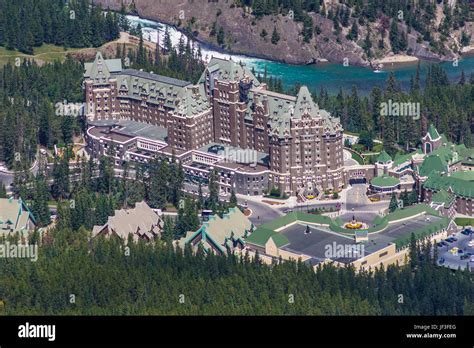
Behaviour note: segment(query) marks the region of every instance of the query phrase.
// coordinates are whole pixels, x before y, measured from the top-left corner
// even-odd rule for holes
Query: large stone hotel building
[[[296,97],[277,93],[267,90],[244,65],[228,60],[212,58],[197,85],[184,81],[132,69],[122,69],[121,59],[105,60],[99,52],[94,62],[85,64],[84,85],[87,118],[89,127],[87,133],[88,149],[94,156],[109,154],[108,148],[113,144],[115,151],[115,163],[118,168],[127,160],[144,163],[155,157],[175,158],[181,162],[189,179],[207,181],[210,170],[216,169],[220,175],[221,190],[228,193],[233,186],[238,193],[256,195],[275,187],[288,194],[304,195],[343,187],[345,182],[343,167],[343,130],[338,119],[331,116],[314,102],[307,88],[303,86]]]

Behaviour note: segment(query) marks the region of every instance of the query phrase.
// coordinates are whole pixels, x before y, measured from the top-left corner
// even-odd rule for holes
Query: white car
[[[474,239],[472,242],[471,240],[468,244],[469,247],[474,247]]]
[[[474,262],[474,256],[471,256],[470,262]]]

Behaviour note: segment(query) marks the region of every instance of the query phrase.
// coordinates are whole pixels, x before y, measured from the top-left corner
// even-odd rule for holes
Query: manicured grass
[[[455,218],[455,223],[459,226],[473,226],[474,224],[474,218]]]
[[[359,154],[352,152],[351,151],[352,159],[356,160],[359,164],[363,165],[364,164],[364,160]]]

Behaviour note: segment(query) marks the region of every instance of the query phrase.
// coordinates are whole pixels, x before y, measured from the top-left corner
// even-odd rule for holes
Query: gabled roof
[[[467,181],[473,181],[474,183],[474,171],[457,171],[452,173],[451,172],[451,177]]]
[[[193,86],[191,82],[134,69],[128,69],[122,70],[121,59],[104,60],[99,51],[93,63],[86,63],[84,77],[93,80],[97,83],[103,83],[107,81],[111,78],[117,79],[117,85],[121,92],[126,92],[130,98],[141,101],[143,96],[147,97],[147,102],[153,104],[158,104],[183,116],[190,117],[201,114],[211,108],[205,93],[203,85]]]
[[[20,199],[15,199],[13,197],[9,198],[0,198],[0,234],[2,230],[10,232],[10,228],[14,232],[24,231],[28,229],[28,224],[30,220],[34,225],[35,220],[33,215],[28,208],[24,202]]]
[[[387,163],[391,161],[392,161],[392,159],[390,155],[384,150],[382,150],[382,151],[377,158],[377,162],[383,163]]]
[[[436,191],[445,190],[454,194],[461,197],[468,198],[474,198],[474,181],[468,181],[457,178],[451,176],[441,175],[438,173],[432,173],[428,178],[424,184],[423,183],[424,188]]]
[[[249,77],[252,81],[254,86],[258,86],[261,84],[254,75],[243,63],[239,63],[235,62],[231,59],[228,60],[220,58],[213,57],[210,61],[207,67],[207,70],[212,73],[217,72],[219,80],[224,81],[237,81],[242,79],[245,77]],[[202,83],[205,82],[205,71],[198,82]]]
[[[448,166],[446,161],[441,157],[437,155],[428,155],[424,160],[422,164],[419,169],[419,175],[423,177],[427,177],[428,176],[432,173],[436,171],[441,173],[449,171],[448,170]]]
[[[431,139],[431,140],[435,140],[439,138],[440,136],[439,132],[437,130],[433,124],[430,124],[430,125],[428,129],[428,133],[427,133]]]
[[[217,215],[211,216],[207,222],[203,223],[199,230],[192,232],[188,232],[185,237],[178,242],[182,246],[193,241],[195,238],[200,237],[200,242],[209,246],[213,245],[223,253],[226,249],[225,245],[229,245],[229,241],[243,241],[246,234],[250,232],[253,226],[249,219],[237,208],[229,208],[229,212],[225,214],[221,218]]]
[[[94,237],[104,232],[109,236],[114,234],[124,240],[127,240],[129,235],[133,236],[134,240],[145,237],[150,240],[161,233],[163,222],[159,216],[148,206],[146,202],[143,201],[136,204],[135,208],[129,209],[116,210],[114,216],[109,217],[107,223],[102,226],[94,226],[92,233],[93,238]]]
[[[290,243],[287,237],[281,233],[275,233],[270,237],[278,248],[282,247]]]
[[[85,67],[84,77],[104,82],[108,80],[112,73],[117,73],[122,71],[122,64],[121,59],[111,59],[105,60],[100,52],[97,52],[94,62],[90,63],[85,63],[84,67]]]
[[[147,72],[134,69],[126,69],[121,72],[122,75],[127,75],[138,78],[142,79],[148,82],[152,82],[153,81],[168,85],[171,85],[179,87],[185,87],[191,85],[191,82],[177,79],[152,73]]]
[[[433,203],[442,204],[447,207],[452,203],[455,198],[455,196],[444,189],[441,189],[441,190],[437,192],[432,196],[431,200]]]
[[[394,160],[393,158],[394,166],[398,166],[406,162],[408,162],[412,160],[413,156],[414,156],[418,154],[423,154],[423,152],[420,148],[416,151],[411,153],[405,154],[396,154]]]
[[[302,86],[298,93],[293,117],[297,119],[301,119],[303,114],[308,113],[313,116],[318,114],[319,108],[312,98],[311,94],[306,86]]]

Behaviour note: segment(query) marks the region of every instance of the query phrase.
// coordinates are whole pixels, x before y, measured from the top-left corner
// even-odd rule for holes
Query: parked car
[[[454,255],[456,255],[458,252],[459,248],[455,247],[454,247],[450,250],[448,251]]]
[[[455,242],[459,240],[455,237],[451,237],[451,239]]]
[[[283,209],[283,213],[287,214],[293,212],[293,210],[291,209],[285,209],[284,211]]]
[[[471,240],[468,244],[469,247],[474,247],[474,239],[472,242]]]
[[[440,242],[436,244],[438,245],[437,246],[441,248],[442,246],[443,248],[444,244]]]
[[[440,258],[439,260],[439,264],[441,265],[445,263],[445,259],[444,258]]]
[[[444,241],[439,242],[444,246],[448,245],[448,243]]]
[[[457,254],[462,254],[465,252],[461,249],[460,248],[457,252],[459,253]]]
[[[473,232],[472,231],[467,229],[463,229],[465,230],[461,231],[461,234],[469,236],[467,235],[469,235]]]
[[[474,262],[474,256],[471,256],[470,262]]]
[[[469,255],[465,254],[462,254],[460,257],[461,260],[464,260],[469,259]]]
[[[451,238],[453,237],[451,237],[444,240],[449,243],[453,243],[455,241]]]

